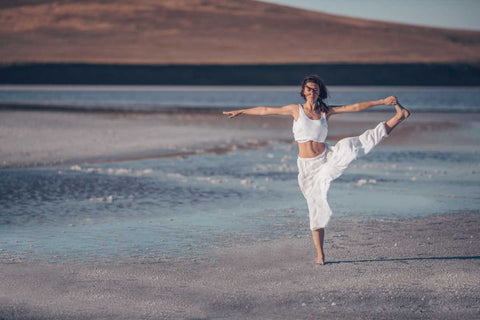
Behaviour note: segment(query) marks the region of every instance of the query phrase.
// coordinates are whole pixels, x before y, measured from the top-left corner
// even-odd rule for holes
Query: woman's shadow
[[[331,264],[352,263],[358,263],[379,262],[383,262],[387,261],[400,262],[417,261],[432,260],[480,260],[480,256],[453,256],[451,257],[426,257],[404,258],[380,258],[376,259],[354,260],[331,261],[329,261],[325,264]]]

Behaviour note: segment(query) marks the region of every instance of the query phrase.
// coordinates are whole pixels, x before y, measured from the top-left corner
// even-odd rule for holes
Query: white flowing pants
[[[345,138],[339,141],[333,146],[325,142],[325,149],[323,153],[313,158],[298,158],[297,163],[299,171],[298,180],[300,188],[307,201],[310,223],[310,229],[315,230],[326,227],[330,219],[332,212],[327,201],[327,195],[331,182],[340,176],[347,168],[350,163],[357,158],[368,153],[385,138],[388,137],[385,126],[385,122],[381,122],[373,129],[369,129],[359,136]]]

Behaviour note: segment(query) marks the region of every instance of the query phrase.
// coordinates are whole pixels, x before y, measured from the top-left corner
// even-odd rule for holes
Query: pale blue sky
[[[321,11],[333,14],[357,17],[362,18],[404,23],[449,28],[474,30],[480,31],[480,0],[289,0],[263,0],[263,1],[313,10]]]

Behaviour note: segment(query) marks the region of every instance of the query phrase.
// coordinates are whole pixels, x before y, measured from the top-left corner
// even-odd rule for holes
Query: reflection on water
[[[101,258],[187,256],[215,246],[252,239],[269,239],[308,233],[308,216],[305,202],[297,186],[296,150],[293,145],[279,143],[257,150],[243,150],[221,155],[207,154],[182,157],[44,169],[12,170],[0,170],[0,256],[7,257],[12,255],[44,259],[96,259]],[[380,147],[367,156],[354,162],[344,175],[332,184],[329,196],[335,219],[367,216],[397,218],[452,212],[478,211],[480,201],[480,157],[479,153],[417,151]]]

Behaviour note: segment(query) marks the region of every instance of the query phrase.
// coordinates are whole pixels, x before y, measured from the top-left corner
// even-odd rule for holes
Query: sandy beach
[[[116,263],[62,263],[50,264],[37,262],[4,260],[0,264],[0,319],[261,319],[339,319],[389,319],[396,318],[419,319],[474,319],[480,315],[480,249],[480,215],[475,213],[437,216],[416,220],[337,220],[327,229],[325,245],[328,263],[320,267],[314,265],[314,247],[308,234],[281,240],[238,245],[210,251],[207,255],[196,259],[146,260],[125,261]]]

